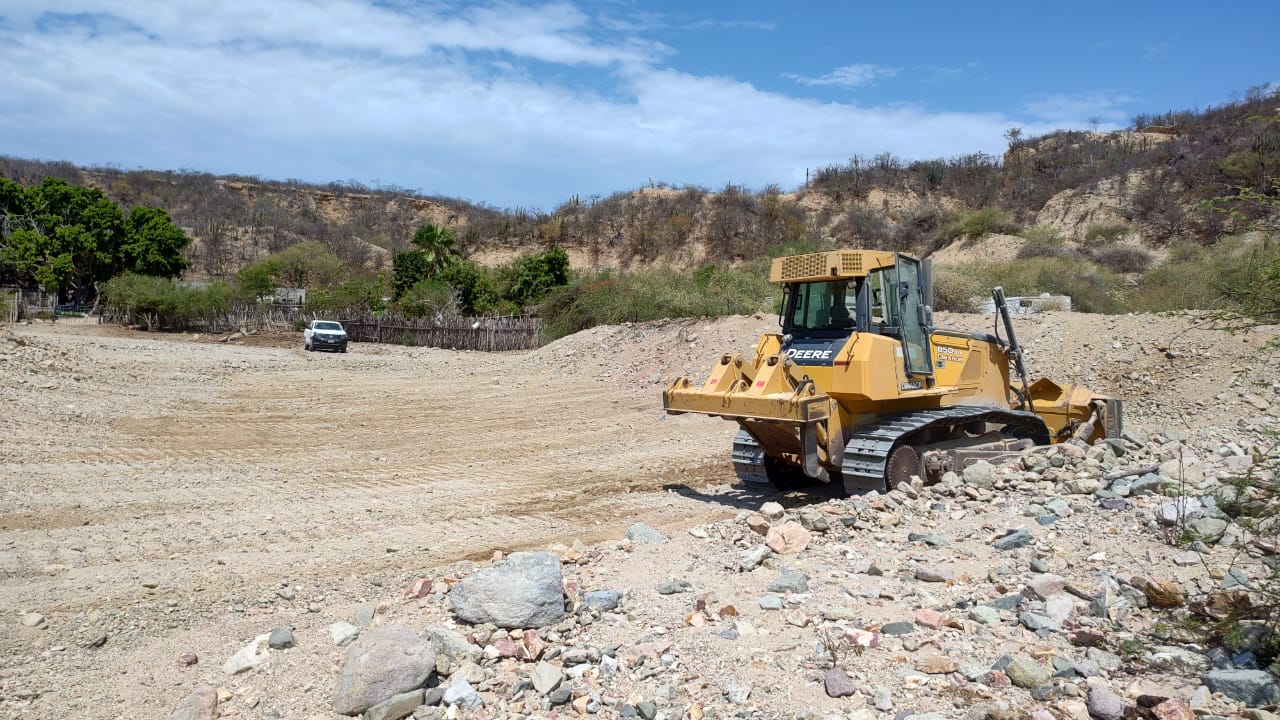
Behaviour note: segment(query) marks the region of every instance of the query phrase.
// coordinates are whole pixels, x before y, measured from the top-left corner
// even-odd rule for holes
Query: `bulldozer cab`
[[[799,283],[788,286],[789,299],[784,328],[787,333],[798,338],[831,337],[848,337],[856,327],[855,320],[857,316],[856,299],[861,284],[860,279],[838,279],[821,282]]]
[[[894,254],[893,263],[875,268],[860,276],[785,283],[787,299],[783,315],[784,351],[799,365],[831,364],[836,353],[854,332],[872,333],[893,337],[902,342],[904,366],[908,374],[928,376],[934,374],[930,351],[921,262],[909,256]]]

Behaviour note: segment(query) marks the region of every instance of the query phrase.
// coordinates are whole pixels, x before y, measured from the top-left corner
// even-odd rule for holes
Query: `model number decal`
[[[962,357],[962,352],[957,349],[945,346],[937,346],[936,350],[939,355],[946,355],[957,359]]]
[[[827,350],[799,350],[792,348],[786,351],[786,354],[793,359],[829,359],[832,355],[834,351],[829,349]]]
[[[906,391],[909,390],[919,390],[923,388],[922,382],[918,381],[911,381],[907,382],[900,383],[900,390]]]

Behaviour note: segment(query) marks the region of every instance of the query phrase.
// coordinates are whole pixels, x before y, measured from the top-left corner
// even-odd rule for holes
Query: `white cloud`
[[[1062,125],[1080,126],[1087,122],[1096,120],[1110,128],[1118,124],[1124,125],[1130,116],[1127,107],[1136,100],[1133,97],[1115,92],[1103,91],[1099,92],[1078,94],[1059,93],[1036,96],[1024,103],[1024,111],[1034,117]]]
[[[824,75],[817,77],[810,77],[784,72],[783,77],[793,80],[800,84],[808,86],[834,86],[848,88],[856,88],[874,85],[880,80],[894,77],[899,73],[898,69],[878,66],[871,64],[854,64],[839,67]]]
[[[777,26],[770,21],[711,18],[702,18],[694,20],[682,19],[665,14],[646,11],[635,11],[622,15],[603,13],[597,18],[602,28],[609,30],[623,32],[636,32],[666,30],[699,31],[711,29],[723,30],[773,31]]]
[[[172,0],[161,4],[139,3],[134,0],[48,0],[39,7],[13,13],[14,18],[34,24],[44,19],[89,14],[130,25],[164,43],[191,46],[219,46],[227,44],[267,47],[282,45],[311,47],[341,51],[359,51],[388,57],[412,57],[436,48],[500,52],[549,63],[604,66],[619,63],[647,63],[662,57],[669,51],[658,43],[629,39],[612,44],[594,42],[586,32],[590,23],[588,16],[574,6],[563,2],[537,6],[502,3],[481,6],[469,5],[452,14],[413,6],[398,9],[351,0],[273,0],[267,3],[245,0]]]
[[[65,23],[54,32],[35,29],[41,11],[7,12],[8,25],[0,27],[0,78],[11,101],[0,115],[0,153],[125,167],[182,168],[280,178],[374,181],[505,206],[553,207],[573,194],[606,194],[656,180],[718,187],[729,181],[751,187],[798,184],[810,168],[884,150],[914,158],[1003,149],[1002,132],[1016,124],[1029,135],[1049,131],[1054,125],[995,114],[936,113],[909,106],[861,107],[765,92],[744,81],[674,71],[660,62],[670,50],[644,37],[604,30],[571,4],[469,6],[453,14],[428,6],[372,6],[348,0],[158,4],[141,11],[129,0],[47,0],[46,9],[70,15],[88,12],[115,18],[109,22]],[[845,82],[866,76],[849,70]]]

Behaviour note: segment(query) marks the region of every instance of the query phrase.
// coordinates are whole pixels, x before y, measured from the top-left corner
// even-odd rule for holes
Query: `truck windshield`
[[[794,286],[788,318],[791,331],[836,332],[848,331],[855,327],[856,307],[856,284],[848,279],[822,282],[801,283]]]
[[[343,329],[340,323],[334,322],[317,322],[313,328],[317,330],[338,331],[342,331]]]

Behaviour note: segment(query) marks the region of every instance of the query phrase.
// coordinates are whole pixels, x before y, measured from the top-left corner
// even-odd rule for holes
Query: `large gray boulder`
[[[1198,538],[1206,543],[1213,544],[1220,540],[1227,530],[1229,523],[1223,519],[1208,517],[1202,517],[1188,522],[1188,527]]]
[[[1107,686],[1099,684],[1089,687],[1086,698],[1086,706],[1090,716],[1096,720],[1120,720],[1124,713],[1125,707],[1123,699],[1117,695]]]
[[[991,489],[994,485],[996,477],[996,468],[982,459],[963,469],[963,476],[965,484],[986,489]]]
[[[1004,667],[1004,672],[1015,686],[1026,689],[1032,689],[1046,685],[1050,683],[1051,675],[1049,669],[1025,655],[1017,655]]]
[[[435,669],[437,650],[433,641],[402,625],[390,624],[375,629],[357,639],[348,649],[337,682],[334,704],[335,712],[346,715],[357,715],[398,694],[421,688]]]
[[[1274,675],[1262,670],[1236,669],[1222,669],[1211,671],[1202,676],[1202,681],[1213,693],[1222,693],[1250,707],[1261,707],[1280,702],[1280,688]]]
[[[504,628],[539,628],[560,622],[565,616],[562,575],[560,562],[556,556],[547,552],[518,552],[511,555],[503,562],[477,572],[459,582],[448,594],[454,613],[463,621],[473,624],[489,623]]]

